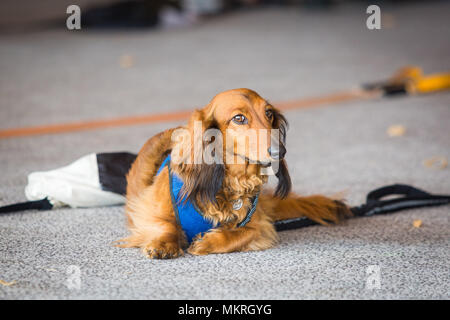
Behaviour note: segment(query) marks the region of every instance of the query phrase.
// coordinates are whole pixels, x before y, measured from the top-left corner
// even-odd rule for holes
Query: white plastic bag
[[[99,178],[99,170],[97,160],[97,155],[93,153],[81,158],[69,165],[58,169],[48,171],[34,172],[28,175],[28,184],[25,189],[25,194],[28,200],[32,201],[47,198],[55,207],[67,205],[71,207],[91,207],[125,204],[125,196],[108,191],[102,190]]]

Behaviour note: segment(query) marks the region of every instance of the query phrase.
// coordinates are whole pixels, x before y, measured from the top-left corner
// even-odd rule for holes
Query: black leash
[[[408,185],[396,184],[393,185],[382,187],[372,191],[367,195],[366,202],[362,205],[350,208],[351,211],[355,217],[371,216],[377,214],[385,214],[407,209],[431,206],[436,206],[448,204],[450,203],[450,195],[433,195],[424,191]],[[303,216],[299,218],[276,221],[274,224],[277,231],[291,230],[320,224]],[[403,196],[393,199],[382,200],[382,198],[395,195],[399,195]]]
[[[53,208],[53,206],[50,201],[46,198],[45,199],[34,201],[30,201],[19,203],[17,203],[1,207],[0,208],[0,213],[6,213],[22,211],[29,210],[49,210]]]
[[[355,218],[356,217],[370,216],[377,214],[385,214],[407,209],[450,204],[450,195],[433,195],[424,191],[408,185],[395,184],[395,185],[386,186],[372,191],[367,195],[366,202],[362,205],[350,208]],[[2,207],[0,207],[0,213],[7,213],[28,210],[49,210],[54,207],[48,199],[41,199],[43,200],[32,201],[14,204]],[[320,224],[305,217],[276,221],[274,224],[277,231],[297,229]],[[398,195],[402,196],[392,199],[382,200],[383,197]]]
[[[397,184],[384,187],[371,191],[367,196],[366,203],[360,206],[351,208],[351,210],[355,216],[370,216],[374,214],[382,214],[389,213],[411,208],[442,205],[450,203],[450,195],[433,195],[425,191],[406,185]],[[403,197],[387,200],[381,200],[382,198],[392,195],[403,195]]]

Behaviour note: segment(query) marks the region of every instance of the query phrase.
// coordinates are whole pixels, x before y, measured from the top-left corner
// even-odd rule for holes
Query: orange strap
[[[187,119],[192,111],[179,111],[168,113],[145,115],[98,120],[48,125],[29,127],[16,128],[0,130],[0,139],[7,138],[63,133],[115,127],[174,121],[181,121]],[[354,90],[335,93],[330,95],[298,100],[276,103],[273,105],[282,110],[287,110],[316,107],[329,104],[346,102],[357,99],[374,97],[360,90]]]

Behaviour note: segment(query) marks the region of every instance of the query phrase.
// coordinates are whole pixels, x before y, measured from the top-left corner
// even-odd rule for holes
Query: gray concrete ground
[[[348,88],[360,83],[384,78],[403,65],[418,64],[428,72],[450,70],[450,47],[449,2],[439,2],[397,7],[381,7],[390,24],[378,32],[365,29],[365,7],[338,8],[331,12],[307,12],[274,8],[233,14],[184,30],[107,33],[85,33],[54,31],[0,36],[0,128],[5,128],[188,109],[205,104],[217,92],[234,87],[250,87],[273,102],[311,96]],[[410,210],[392,215],[356,219],[334,227],[314,227],[281,233],[281,242],[277,247],[267,251],[196,257],[188,255],[175,260],[154,261],[146,259],[138,250],[114,248],[110,242],[127,235],[123,207],[90,209],[62,209],[49,212],[27,212],[0,216],[0,280],[17,282],[9,287],[0,285],[0,299],[159,299],[317,299],[321,298],[354,299],[450,299],[450,256],[449,207]],[[435,156],[450,157],[450,93],[441,93],[420,97],[402,97],[286,112],[290,123],[287,157],[296,192],[303,194],[347,192],[349,204],[361,204],[367,191],[383,185],[398,182],[412,184],[435,193],[450,193],[450,170],[426,168],[422,160]],[[148,137],[176,123],[166,123],[65,134],[0,140],[0,204],[23,201],[27,173],[56,168],[90,152],[130,150],[136,152]],[[380,289],[367,289],[367,268],[372,265],[380,267]],[[67,285],[72,264],[81,270],[81,289],[69,289]],[[392,124],[402,124],[407,128],[405,136],[391,138],[385,132]],[[119,58],[125,54],[132,55],[136,64],[127,70],[119,67]],[[422,228],[411,227],[415,218],[423,221]]]

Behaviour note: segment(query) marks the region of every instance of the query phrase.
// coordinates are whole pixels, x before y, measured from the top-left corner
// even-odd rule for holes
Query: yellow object
[[[418,228],[420,228],[422,225],[422,220],[416,219],[418,220],[414,220],[413,223],[413,227]]]
[[[450,72],[439,73],[435,74],[428,75],[424,75],[420,67],[414,66],[408,66],[399,70],[388,82],[395,84],[399,84],[404,83],[408,93],[428,93],[436,91],[446,90],[450,89]]]
[[[427,93],[437,91],[450,89],[450,73],[441,73],[439,74],[435,74],[428,76],[422,77],[414,81],[411,88],[407,87],[408,92],[416,93]]]

